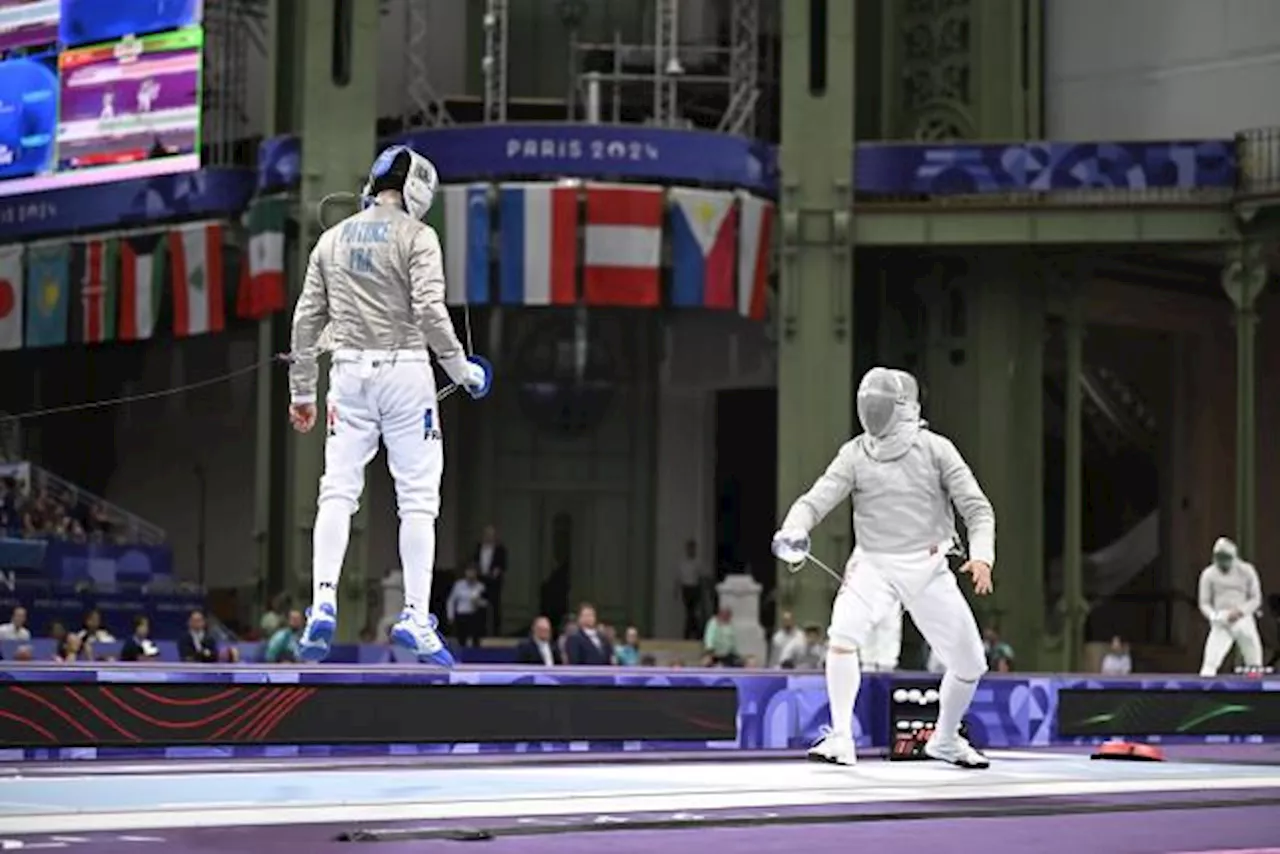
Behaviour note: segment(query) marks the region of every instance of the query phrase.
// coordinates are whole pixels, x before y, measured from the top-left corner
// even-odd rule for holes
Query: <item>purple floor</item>
[[[705,854],[709,849],[725,854],[824,854],[910,850],[940,854],[971,851],[986,854],[1031,854],[1037,852],[1072,854],[1171,854],[1175,852],[1223,852],[1272,848],[1280,854],[1280,808],[1263,807],[1062,816],[825,823],[790,826],[721,827],[665,830],[579,832],[501,837],[486,841],[476,849],[491,854],[627,854]],[[86,834],[96,854],[122,854],[149,851],[166,854],[234,851],[249,854],[334,854],[366,851],[370,854],[410,854],[469,850],[475,844],[446,840],[358,843],[333,841],[334,828],[312,826],[262,829],[248,828],[137,833],[123,837],[107,834]],[[28,845],[46,840],[33,836],[22,841]]]

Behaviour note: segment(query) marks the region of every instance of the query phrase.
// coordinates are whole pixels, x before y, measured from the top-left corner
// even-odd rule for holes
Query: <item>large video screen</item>
[[[199,168],[203,40],[201,0],[0,0],[0,197],[188,171]]]

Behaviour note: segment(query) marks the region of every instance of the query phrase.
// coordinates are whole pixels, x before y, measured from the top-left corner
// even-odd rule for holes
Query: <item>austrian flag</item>
[[[587,305],[654,307],[660,304],[660,274],[664,197],[661,188],[640,186],[589,184],[586,189],[586,204],[584,246],[584,294]]]

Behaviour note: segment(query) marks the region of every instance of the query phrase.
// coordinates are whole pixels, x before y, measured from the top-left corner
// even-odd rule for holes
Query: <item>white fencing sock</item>
[[[420,513],[406,514],[400,521],[399,543],[404,582],[406,609],[410,611],[417,622],[425,625],[430,609],[430,598],[435,556],[435,517]]]
[[[941,681],[939,702],[940,708],[935,731],[940,738],[951,739],[958,736],[960,724],[972,701],[978,685],[978,680],[964,681],[947,670]]]
[[[351,513],[344,501],[331,501],[320,502],[316,517],[313,532],[313,606],[328,604],[336,609],[338,586],[349,540]]]
[[[857,693],[860,686],[861,674],[857,652],[837,652],[829,649],[826,659],[825,670],[833,733],[848,737],[852,737],[852,722]]]

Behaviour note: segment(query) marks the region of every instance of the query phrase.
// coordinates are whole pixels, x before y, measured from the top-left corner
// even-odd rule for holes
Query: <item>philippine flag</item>
[[[742,234],[738,246],[737,264],[738,268],[738,309],[740,314],[754,320],[765,320],[767,307],[767,284],[772,238],[774,203],[740,191]]]
[[[504,305],[555,306],[576,304],[576,276],[578,232],[578,197],[576,188],[547,183],[505,184],[499,190],[500,240],[500,300]]]
[[[664,201],[662,188],[596,184],[587,186],[584,244],[584,289],[586,304],[640,307],[657,307],[660,303],[660,276],[662,225]]]
[[[672,229],[672,305],[734,310],[737,302],[734,286],[737,216],[734,193],[673,187],[670,192]]]

